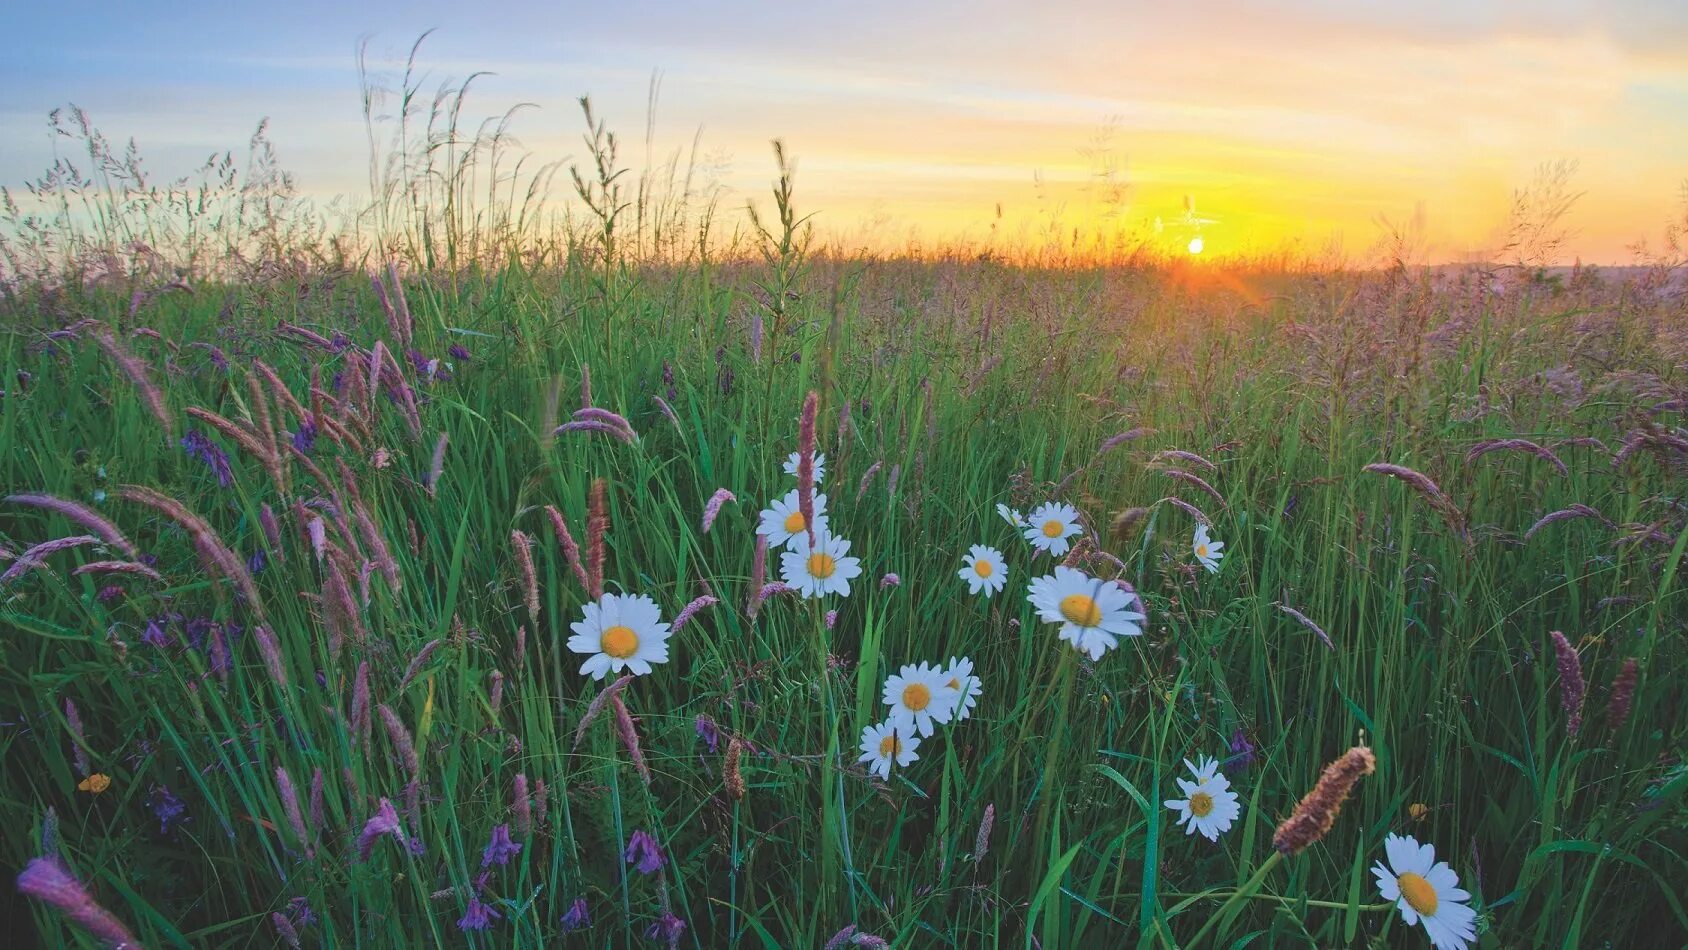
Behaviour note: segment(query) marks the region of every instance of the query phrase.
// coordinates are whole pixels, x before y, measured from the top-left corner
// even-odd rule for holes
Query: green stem
[[[1270,857],[1264,861],[1254,875],[1219,908],[1187,944],[1187,950],[1195,950],[1206,936],[1224,919],[1228,918],[1236,905],[1242,900],[1258,891],[1268,873],[1283,860],[1282,852],[1274,850]]]

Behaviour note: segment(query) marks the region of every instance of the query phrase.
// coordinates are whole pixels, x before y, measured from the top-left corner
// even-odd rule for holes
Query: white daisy
[[[1013,509],[1002,503],[998,503],[996,506],[997,513],[1014,528],[1021,529],[1027,525],[1024,517],[1021,512]]]
[[[1022,527],[1025,538],[1038,550],[1057,556],[1065,554],[1070,547],[1068,538],[1083,532],[1079,522],[1079,512],[1071,506],[1064,503],[1049,502],[1035,509],[1027,516]]]
[[[776,549],[782,546],[789,546],[795,538],[807,539],[806,525],[800,507],[797,490],[793,489],[782,498],[773,502],[770,507],[761,512],[758,533],[768,537],[770,546]],[[817,534],[825,533],[828,528],[828,520],[825,514],[827,498],[825,494],[816,494],[813,499],[814,528]]]
[[[1236,793],[1230,790],[1228,778],[1218,771],[1218,764],[1214,759],[1202,759],[1200,766],[1185,760],[1185,764],[1195,776],[1195,782],[1179,778],[1177,782],[1184,794],[1184,799],[1165,800],[1165,806],[1179,813],[1178,824],[1186,827],[1186,834],[1200,833],[1210,841],[1217,841],[1219,835],[1229,830],[1240,813],[1240,805]]]
[[[958,720],[970,718],[972,709],[976,706],[981,690],[980,679],[972,674],[973,664],[969,657],[952,657],[946,670],[946,685],[958,691],[958,699],[956,704],[954,718]]]
[[[1466,905],[1472,895],[1457,887],[1459,877],[1446,862],[1436,862],[1433,845],[1420,843],[1412,837],[1388,835],[1384,844],[1389,867],[1379,862],[1372,868],[1382,897],[1396,903],[1403,919],[1410,926],[1422,922],[1432,945],[1440,950],[1462,950],[1475,940],[1476,912]]]
[[[797,534],[790,539],[788,550],[781,555],[782,578],[787,585],[798,590],[803,597],[817,597],[831,593],[849,596],[849,581],[862,573],[859,558],[846,556],[850,548],[849,540],[832,536],[823,529],[818,527],[812,548],[805,534]]]
[[[1209,573],[1217,573],[1219,569],[1219,560],[1224,556],[1220,553],[1224,546],[1223,542],[1215,541],[1210,538],[1208,533],[1209,529],[1207,524],[1197,523],[1192,544],[1192,550],[1195,557]]]
[[[604,678],[607,673],[630,669],[634,674],[643,675],[652,672],[652,663],[667,663],[670,625],[661,621],[658,605],[647,596],[606,594],[596,603],[586,603],[583,608],[584,619],[570,624],[574,634],[566,644],[571,651],[590,655],[580,668],[580,673],[589,675],[595,680]]]
[[[904,665],[897,674],[888,677],[883,688],[883,702],[891,708],[890,720],[912,734],[931,736],[935,725],[948,723],[952,718],[962,694],[959,688],[950,686],[951,677],[945,669],[923,662],[918,665]]]
[[[813,461],[813,479],[815,484],[821,483],[824,477],[826,457],[824,453],[817,453]],[[783,467],[786,474],[796,477],[798,473],[800,458],[800,452],[793,452],[788,458]]]
[[[1004,588],[1007,582],[1007,566],[1001,551],[982,545],[973,545],[964,559],[964,566],[957,575],[967,582],[971,593],[978,594],[982,592],[987,599]]]
[[[1028,587],[1028,599],[1044,621],[1063,624],[1058,636],[1098,660],[1108,650],[1118,645],[1118,636],[1140,636],[1141,630],[1136,622],[1146,619],[1143,614],[1129,609],[1133,597],[1116,583],[1092,578],[1083,572],[1064,566],[1055,566],[1053,574],[1034,579]]]
[[[862,754],[859,761],[869,763],[869,770],[888,780],[892,766],[905,767],[920,757],[916,752],[921,740],[904,728],[900,728],[892,719],[863,728],[861,744]]]

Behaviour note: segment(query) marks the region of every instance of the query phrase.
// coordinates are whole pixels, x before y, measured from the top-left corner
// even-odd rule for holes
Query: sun
[[[1202,253],[1204,248],[1204,241],[1199,235],[1191,238],[1187,246],[1188,253],[1192,255],[1198,255]]]

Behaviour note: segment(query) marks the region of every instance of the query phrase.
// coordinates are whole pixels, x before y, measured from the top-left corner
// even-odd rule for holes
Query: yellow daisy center
[[[639,645],[638,635],[631,628],[621,625],[608,627],[602,632],[600,645],[602,652],[617,659],[627,659],[635,654]]]
[[[1206,544],[1202,544],[1195,547],[1196,555],[1203,558],[1207,557],[1209,553],[1209,549]]]
[[[988,578],[993,575],[994,569],[990,562],[983,559],[981,559],[975,562],[974,567],[976,574],[982,578]]]
[[[836,563],[834,558],[826,553],[817,552],[810,555],[807,564],[808,571],[814,578],[825,579],[833,575],[836,569]]]
[[[1044,535],[1049,538],[1058,538],[1065,532],[1065,526],[1062,521],[1055,519],[1051,519],[1044,523],[1041,530]]]
[[[918,712],[924,710],[930,705],[932,697],[931,689],[925,683],[911,683],[905,686],[902,695],[902,704],[911,711]]]
[[[806,524],[801,511],[794,511],[783,521],[783,528],[788,533],[795,534],[805,530]]]
[[[1422,876],[1408,871],[1397,876],[1397,883],[1403,897],[1416,912],[1425,917],[1433,916],[1438,908],[1439,901],[1434,887]]]
[[[899,737],[893,732],[885,735],[881,740],[879,747],[879,753],[881,757],[889,759],[893,758],[901,753],[903,744]]]
[[[1070,622],[1083,627],[1096,627],[1100,625],[1102,617],[1101,610],[1092,598],[1083,594],[1072,594],[1062,599],[1059,606],[1060,613]]]
[[[1189,805],[1191,814],[1198,818],[1205,818],[1213,811],[1214,801],[1211,795],[1205,792],[1196,792],[1190,796]]]

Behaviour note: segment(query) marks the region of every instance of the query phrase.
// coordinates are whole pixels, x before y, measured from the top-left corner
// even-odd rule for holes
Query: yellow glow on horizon
[[[1188,253],[1192,255],[1199,255],[1203,252],[1204,246],[1204,242],[1202,237],[1198,235],[1190,239],[1187,247]]]

